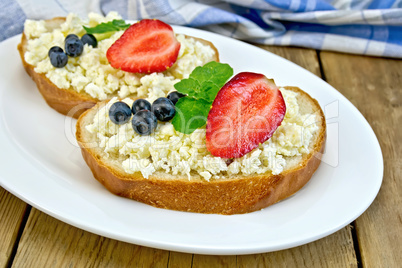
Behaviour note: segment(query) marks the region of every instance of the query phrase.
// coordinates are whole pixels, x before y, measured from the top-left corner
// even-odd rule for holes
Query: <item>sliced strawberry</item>
[[[217,95],[208,114],[206,130],[206,144],[207,148],[212,155],[224,158],[237,158],[242,156],[251,151],[259,145],[269,139],[281,123],[284,117],[286,110],[286,106],[281,93],[272,79],[267,79],[264,75],[250,72],[244,72],[238,74],[223,86]]]
[[[180,48],[180,44],[176,39],[173,30],[171,26],[159,20],[144,19],[129,27],[123,34],[108,50],[106,56],[112,67],[121,69],[128,72],[141,73],[161,72],[172,66],[177,59]]]

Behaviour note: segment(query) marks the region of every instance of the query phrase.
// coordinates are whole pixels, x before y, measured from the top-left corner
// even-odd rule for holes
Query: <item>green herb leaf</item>
[[[184,79],[174,85],[175,89],[179,92],[183,94],[187,94],[189,96],[195,96],[196,94],[196,93],[195,89],[199,87],[199,85],[196,80],[192,79]]]
[[[188,95],[197,99],[204,99],[212,103],[216,96],[216,95],[220,89],[233,74],[233,70],[228,64],[224,64],[213,61],[208,63],[203,66],[196,67],[190,75],[188,79],[184,79],[174,85],[175,89],[179,92]]]
[[[83,26],[83,27],[88,34],[99,34],[116,31],[124,30],[131,26],[131,24],[127,24],[124,20],[114,20],[106,23],[102,23],[97,25],[94,27],[89,27]]]
[[[175,129],[180,132],[186,134],[190,134],[198,128],[202,127],[206,124],[209,111],[211,107],[211,103],[201,99],[199,100],[187,96],[179,99],[175,106],[176,108],[176,113],[172,121]]]
[[[217,94],[221,88],[233,74],[233,69],[227,64],[218,63],[213,61],[208,63],[203,66],[196,67],[190,75],[188,79],[184,79],[174,85],[175,89],[179,92],[188,95],[180,99],[176,104],[176,114],[172,121],[175,130],[186,134],[190,134],[198,128],[203,126],[206,124],[208,113]]]

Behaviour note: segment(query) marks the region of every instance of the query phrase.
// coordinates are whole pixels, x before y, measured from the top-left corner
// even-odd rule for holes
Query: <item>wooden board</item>
[[[244,268],[251,267],[281,267],[285,268],[290,267],[358,267],[352,241],[350,228],[349,226],[329,236],[309,244],[286,250],[262,254],[257,254],[242,256],[238,256],[238,267]]]
[[[55,219],[33,208],[22,237],[14,263],[15,267],[108,267],[123,267],[127,266],[136,267],[166,267],[168,262],[169,252],[130,244],[92,234],[76,228]]]
[[[27,210],[28,205],[9,193],[0,186],[0,252],[0,267],[7,267],[12,260],[13,254],[15,254],[14,250],[16,250],[16,244],[18,241],[19,231],[24,228],[23,224],[24,216]]]
[[[268,267],[305,267],[346,267],[357,267],[349,228],[345,228],[330,236],[309,244],[291,249],[275,252],[260,254],[234,256],[218,256],[191,254],[172,252],[134,245],[106,238],[78,229],[53,218],[33,208],[19,245],[18,251],[13,264],[16,267],[106,267],[110,266],[117,267],[129,266],[134,267]]]

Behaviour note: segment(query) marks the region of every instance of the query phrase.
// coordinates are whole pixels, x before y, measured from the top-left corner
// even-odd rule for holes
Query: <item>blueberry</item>
[[[114,102],[109,111],[109,116],[112,122],[119,125],[127,123],[130,120],[131,116],[131,110],[129,106],[126,103],[122,102]]]
[[[65,42],[69,39],[79,39],[79,37],[75,34],[70,34],[66,36],[65,41]]]
[[[138,99],[134,101],[132,108],[132,113],[135,114],[139,111],[142,110],[151,110],[151,106],[150,102],[144,99]]]
[[[97,45],[97,41],[95,37],[91,34],[86,34],[81,37],[81,41],[82,41],[84,45],[87,44],[90,46],[94,47],[94,49]]]
[[[148,135],[152,133],[155,129],[157,125],[157,119],[155,115],[151,111],[147,110],[140,110],[133,116],[132,120],[132,124],[134,131],[141,135]]]
[[[155,114],[156,118],[161,121],[168,121],[172,119],[174,117],[175,113],[175,107],[172,101],[167,98],[163,97],[161,97],[154,101],[152,105],[151,111]]]
[[[72,57],[76,57],[82,54],[83,50],[83,42],[79,39],[74,38],[70,38],[65,40],[65,51],[67,55]]]
[[[68,57],[61,49],[61,52],[57,50],[58,51],[52,51],[49,56],[51,64],[55,67],[58,68],[64,67],[67,63],[68,61]]]
[[[54,46],[50,48],[48,52],[48,56],[50,57],[50,54],[53,52],[64,52],[62,48],[58,46]]]
[[[170,93],[169,93],[167,97],[170,101],[171,100],[174,105],[176,104],[179,99],[187,95],[177,92],[179,91],[174,91]]]

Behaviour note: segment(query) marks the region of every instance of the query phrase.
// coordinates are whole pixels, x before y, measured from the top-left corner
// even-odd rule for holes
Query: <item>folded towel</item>
[[[136,20],[144,18],[156,18],[171,24],[200,28],[238,39],[263,44],[290,46],[298,46],[317,49],[376,56],[402,58],[402,0],[289,0],[285,1],[277,0],[230,0],[222,1],[200,0],[196,1],[174,0],[127,0],[123,1],[115,0],[42,0],[38,1],[18,0],[3,0],[0,4],[0,27],[4,30],[0,34],[0,41],[21,32],[23,28],[23,22],[26,18],[33,19],[42,19],[66,15],[69,11],[84,16],[91,11],[105,13],[112,11],[117,11],[126,19]]]

